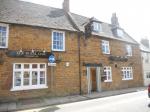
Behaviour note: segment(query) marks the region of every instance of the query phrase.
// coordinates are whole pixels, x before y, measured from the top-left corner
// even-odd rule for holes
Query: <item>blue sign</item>
[[[55,61],[55,56],[52,54],[51,54],[48,59],[50,63],[54,63]]]

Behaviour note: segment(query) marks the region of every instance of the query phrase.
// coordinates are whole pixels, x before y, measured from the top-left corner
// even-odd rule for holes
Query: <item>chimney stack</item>
[[[63,10],[66,12],[70,12],[69,1],[70,0],[64,0],[63,5]]]
[[[114,28],[119,27],[119,24],[118,19],[115,12],[114,14],[113,12],[111,19],[111,24],[112,24]]]
[[[146,37],[145,39],[141,39],[141,45],[142,43],[145,47],[150,48],[149,41]]]

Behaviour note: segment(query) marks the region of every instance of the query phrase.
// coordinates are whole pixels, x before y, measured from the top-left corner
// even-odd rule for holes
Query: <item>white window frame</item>
[[[8,24],[0,23],[0,26],[5,27],[6,27],[6,46],[0,46],[0,48],[8,48],[8,44],[9,32],[9,25]]]
[[[110,52],[109,41],[103,40],[102,39],[102,43],[101,47],[102,45],[102,50],[103,54],[110,54]],[[104,52],[103,50],[103,46],[105,50]],[[108,52],[107,52],[106,48],[107,49],[108,46]]]
[[[107,69],[103,69],[105,70],[103,71],[107,73],[104,75],[106,78],[107,79],[103,81],[106,82],[112,82],[112,70],[110,66],[105,66],[103,67]],[[110,79],[107,78],[110,77]]]
[[[93,22],[93,31],[97,32],[101,32],[102,30],[102,28],[101,23],[95,22]]]
[[[53,30],[52,33],[52,51],[65,51],[65,32],[61,31]],[[58,33],[62,33],[63,35],[63,49],[54,49],[53,46],[53,42],[54,38],[53,40],[54,36],[54,34],[53,36],[54,32]]]
[[[133,71],[132,67],[122,67],[122,77],[123,75],[122,80],[133,80]],[[128,73],[130,74],[127,74]]]
[[[15,63],[13,65],[13,83],[11,91],[16,91],[25,90],[40,89],[48,88],[47,83],[47,67],[46,63]],[[21,86],[15,86],[15,72],[21,72]],[[24,71],[30,72],[29,77],[29,85],[23,85],[24,80],[23,75]],[[35,85],[31,84],[32,82],[32,72],[35,71],[38,73],[37,78],[37,84]],[[40,71],[44,71],[45,73],[45,84],[40,84]],[[21,69],[16,69],[15,66],[16,65],[18,64],[21,64]],[[24,66],[25,64],[29,64],[29,69],[25,69]],[[37,68],[32,68],[32,66],[33,64],[37,64]],[[45,68],[40,68],[40,66],[41,64],[45,65]]]
[[[123,34],[123,30],[119,29],[117,29],[117,34],[119,37],[123,37],[124,33]]]
[[[132,56],[133,54],[132,55],[133,50],[132,52],[132,46],[130,45],[126,45],[126,50],[127,56]]]

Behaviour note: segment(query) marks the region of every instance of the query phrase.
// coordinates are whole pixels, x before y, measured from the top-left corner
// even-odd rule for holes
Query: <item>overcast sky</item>
[[[116,12],[119,22],[120,26],[131,36],[135,39],[135,40],[140,41],[141,38],[146,38],[150,39],[150,0],[70,0],[70,8],[71,12],[82,15],[88,17],[94,17],[104,22],[110,23],[112,13]],[[49,6],[58,8],[62,8],[62,6],[63,0],[23,0],[26,1],[32,2],[36,3]]]

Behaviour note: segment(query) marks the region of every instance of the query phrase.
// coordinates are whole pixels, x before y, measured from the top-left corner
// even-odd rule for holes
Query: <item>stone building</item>
[[[140,46],[142,59],[143,69],[143,74],[144,86],[148,86],[150,83],[150,51],[149,40],[147,39],[142,39],[141,42]]]
[[[79,94],[86,94],[95,91],[101,92],[107,90],[114,90],[118,89],[142,86],[143,79],[142,75],[141,58],[139,44],[132,38],[120,27],[115,13],[111,18],[112,24],[105,23],[93,18],[89,18],[69,12],[69,0],[64,0],[63,9],[54,8],[26,2],[15,0],[0,0],[0,100],[3,101],[14,100],[28,98],[47,96],[52,97]]]

